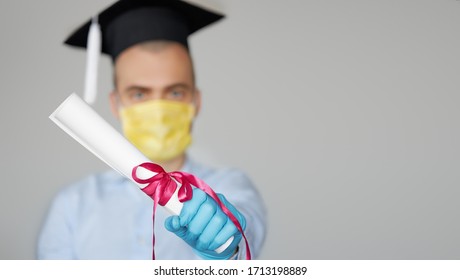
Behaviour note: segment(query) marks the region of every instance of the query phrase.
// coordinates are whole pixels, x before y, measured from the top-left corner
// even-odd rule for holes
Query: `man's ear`
[[[113,114],[116,119],[119,119],[119,99],[118,94],[114,91],[112,91],[109,95],[110,106],[112,114]]]
[[[201,93],[199,89],[197,88],[195,88],[194,99],[195,109],[195,117],[197,117],[200,111],[201,107]]]

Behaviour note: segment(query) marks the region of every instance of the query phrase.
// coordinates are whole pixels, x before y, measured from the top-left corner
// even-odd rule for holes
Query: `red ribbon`
[[[244,239],[246,247],[246,259],[251,260],[251,254],[248,242],[244,233],[241,225],[238,220],[233,214],[222,202],[217,195],[204,181],[189,173],[177,171],[167,173],[161,166],[150,162],[146,162],[134,167],[132,171],[132,177],[137,183],[144,184],[149,184],[141,190],[154,200],[153,214],[152,219],[154,228],[155,215],[157,204],[163,206],[167,204],[177,188],[177,183],[173,180],[176,180],[181,186],[178,192],[178,199],[182,203],[191,199],[193,195],[192,185],[200,189],[213,198],[221,209],[230,219],[234,224]],[[146,179],[137,178],[137,169],[141,167],[158,174]],[[153,230],[152,245],[155,246],[155,236]],[[152,259],[155,259],[154,248],[152,251]]]

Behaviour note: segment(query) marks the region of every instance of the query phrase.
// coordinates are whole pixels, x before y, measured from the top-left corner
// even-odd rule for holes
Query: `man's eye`
[[[134,100],[142,100],[145,96],[146,95],[142,92],[137,92],[133,94],[132,97]]]
[[[184,93],[182,91],[176,90],[174,90],[170,92],[170,94],[171,98],[176,99],[180,99],[184,97]]]

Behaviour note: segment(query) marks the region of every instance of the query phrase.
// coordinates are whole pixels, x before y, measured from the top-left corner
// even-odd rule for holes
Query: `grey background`
[[[226,20],[198,34],[190,40],[204,101],[203,110],[195,125],[192,154],[203,162],[219,166],[235,166],[247,171],[259,188],[269,208],[269,231],[262,259],[460,259],[459,191],[460,179],[460,114],[459,110],[460,24],[460,0],[329,0],[286,0],[282,1],[250,0],[194,0],[229,15]],[[93,171],[105,170],[106,166],[48,120],[48,115],[73,91],[82,93],[85,56],[83,52],[64,47],[60,42],[83,20],[110,4],[113,0],[95,1],[44,0],[40,1],[0,1],[0,51],[1,132],[0,259],[34,259],[38,232],[51,200],[59,188]],[[111,88],[110,61],[104,57],[100,70],[100,97],[95,106],[104,118],[117,125],[108,108],[107,95]]]

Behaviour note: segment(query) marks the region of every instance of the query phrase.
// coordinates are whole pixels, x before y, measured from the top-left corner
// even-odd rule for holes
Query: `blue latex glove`
[[[229,259],[234,254],[242,237],[241,234],[233,223],[220,208],[216,202],[209,196],[199,189],[194,189],[192,199],[185,202],[179,216],[174,215],[169,217],[165,220],[165,225],[166,229],[174,233],[181,238],[193,248],[195,252],[205,259],[218,259],[216,260]],[[217,194],[222,202],[233,214],[238,219],[244,231],[246,223],[244,216],[232,205],[228,202],[222,194]],[[227,241],[232,236],[234,236],[234,240],[226,250],[219,254],[214,251]]]

